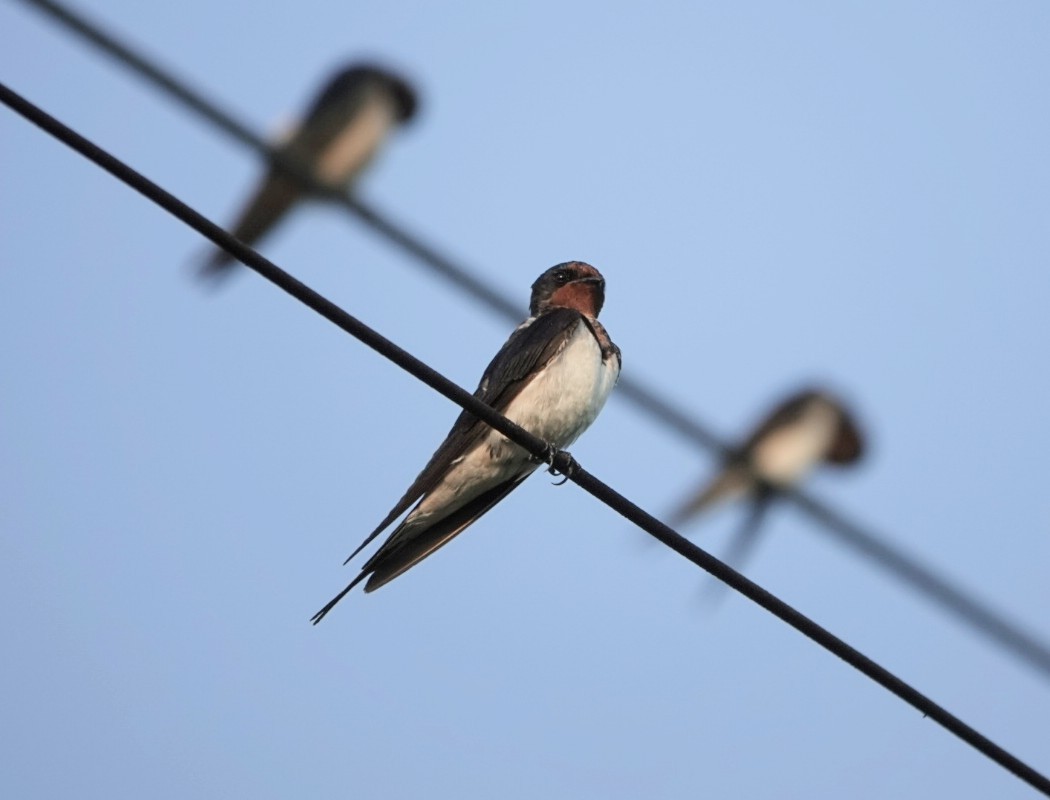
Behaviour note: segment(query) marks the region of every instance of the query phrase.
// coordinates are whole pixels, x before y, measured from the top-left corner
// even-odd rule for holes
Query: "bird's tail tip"
[[[311,625],[317,625],[334,607],[350,588],[348,588],[335,597],[310,618]]]
[[[318,611],[310,620],[312,625],[316,625],[359,583],[369,574],[363,571],[359,575],[352,580],[349,584]]]

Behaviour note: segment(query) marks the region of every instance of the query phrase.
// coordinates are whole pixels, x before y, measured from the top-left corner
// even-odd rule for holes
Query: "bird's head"
[[[418,96],[411,84],[403,77],[383,67],[365,62],[358,62],[346,66],[334,75],[314,105],[319,106],[325,101],[333,101],[339,98],[349,98],[370,86],[379,88],[389,94],[393,101],[396,117],[399,122],[404,123],[412,119],[418,109]]]
[[[551,308],[561,307],[574,309],[589,317],[596,318],[604,304],[605,281],[600,272],[591,265],[578,261],[572,261],[559,264],[545,271],[533,284],[530,306],[530,313],[535,316]]]

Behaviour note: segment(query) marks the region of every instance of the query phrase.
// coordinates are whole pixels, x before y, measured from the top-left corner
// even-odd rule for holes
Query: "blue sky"
[[[388,511],[448,429],[456,408],[246,270],[220,292],[204,292],[191,273],[206,246],[195,233],[8,111],[0,109],[0,366],[6,387],[0,421],[3,640],[4,796],[509,797],[1030,798],[1027,786],[740,596],[704,604],[705,577],[575,487],[538,474],[439,555],[379,592],[352,595],[317,629],[308,617],[355,573],[340,562]],[[94,2],[90,13],[264,133],[300,111],[331,68],[370,56],[402,69],[421,86],[423,110],[362,181],[359,193],[527,304],[529,284],[549,265],[572,258],[593,262],[609,281],[604,321],[624,353],[625,372],[650,383],[728,436],[740,435],[778,395],[818,379],[850,398],[872,436],[871,458],[856,472],[815,476],[810,488],[1049,640],[1050,495],[1046,490],[1050,269],[1050,94],[1050,7],[1045,3],[532,3],[512,9],[489,3],[210,3]],[[1047,681],[843,549],[795,510],[778,508],[747,574],[1044,772],[1049,772]],[[260,169],[252,155],[22,4],[0,6],[0,79],[218,221],[229,221]],[[274,261],[469,389],[510,329],[335,209],[309,206],[261,247]],[[657,514],[712,470],[712,458],[614,399],[572,451],[588,469]],[[741,513],[727,507],[686,531],[718,554]]]

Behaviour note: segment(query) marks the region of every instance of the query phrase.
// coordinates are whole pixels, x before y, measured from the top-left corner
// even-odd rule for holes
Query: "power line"
[[[409,373],[514,441],[534,456],[545,461],[589,493],[698,566],[711,573],[824,648],[828,650],[1045,795],[1050,797],[1050,780],[847,643],[677,533],[585,470],[567,451],[555,451],[548,443],[524,430],[421,361],[287,273],[150,180],[0,83],[0,100],[22,116],[175,216],[280,288]]]
[[[313,193],[333,201],[482,304],[514,323],[520,320],[519,304],[375,209],[346,191],[333,191],[307,171],[272,150],[269,144],[207,99],[89,21],[53,0],[22,0],[53,17],[146,78],[299,181]],[[794,488],[782,492],[827,533],[871,561],[1015,655],[1029,665],[1050,678],[1050,648],[1038,638],[971,596],[934,570],[807,493]],[[725,457],[731,450],[711,429],[627,374],[620,379],[617,394],[681,436]]]

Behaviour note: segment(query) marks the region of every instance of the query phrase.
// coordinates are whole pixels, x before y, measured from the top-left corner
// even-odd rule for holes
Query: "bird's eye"
[[[555,272],[553,276],[554,281],[559,285],[563,285],[570,281],[570,273],[566,270],[560,270]]]

